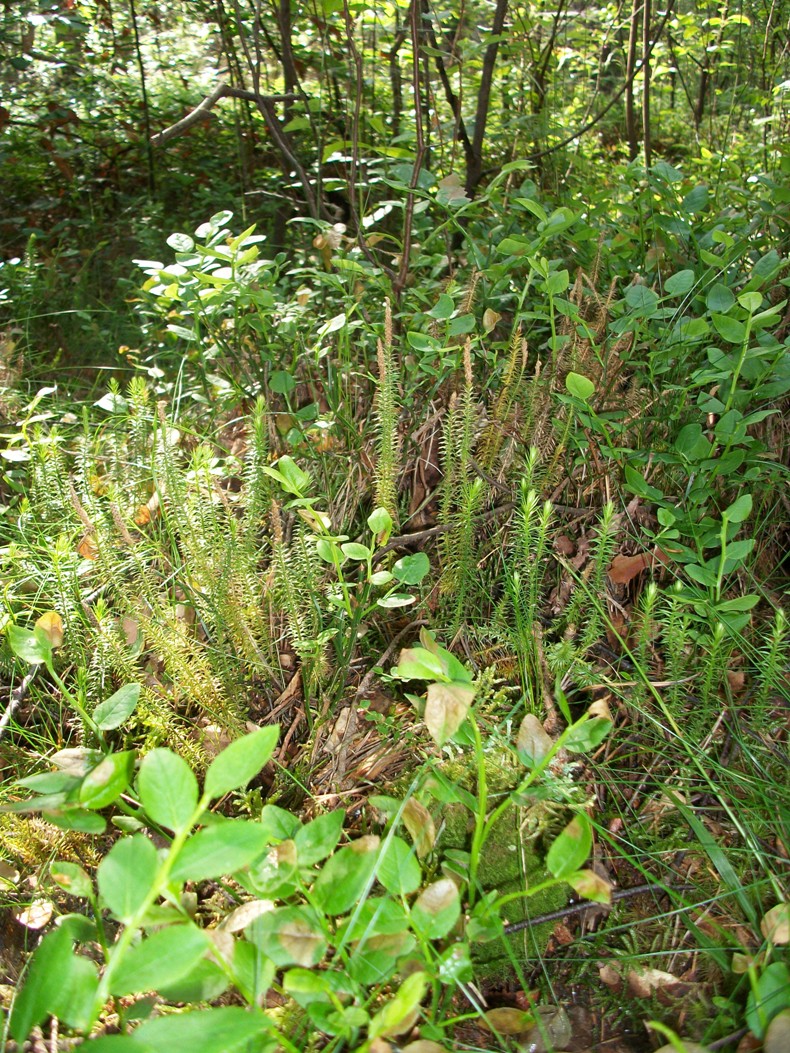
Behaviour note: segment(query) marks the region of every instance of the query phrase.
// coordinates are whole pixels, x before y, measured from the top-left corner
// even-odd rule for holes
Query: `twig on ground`
[[[0,720],[0,737],[1,739],[14,714],[26,697],[29,687],[38,672],[39,666],[34,665],[23,679],[19,686],[11,691],[8,705]]]

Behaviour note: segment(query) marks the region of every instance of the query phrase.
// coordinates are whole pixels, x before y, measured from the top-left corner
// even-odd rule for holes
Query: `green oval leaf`
[[[585,402],[595,393],[595,385],[590,379],[580,374],[573,372],[569,372],[566,377],[565,384],[568,391],[571,395]]]
[[[225,795],[232,790],[244,788],[260,772],[271,757],[279,736],[279,726],[275,725],[252,732],[231,743],[212,761],[206,774],[204,789],[212,800]]]
[[[198,787],[196,778],[186,762],[179,756],[167,749],[157,748],[147,754],[141,764],[138,781],[141,802],[148,816],[156,823],[178,833],[190,823],[195,812],[198,799]]]
[[[588,858],[592,847],[592,828],[589,818],[583,813],[578,813],[553,842],[546,857],[547,868],[556,878],[565,878],[579,870]]]
[[[104,902],[117,919],[129,923],[143,904],[155,883],[158,867],[158,859],[156,849],[147,837],[139,834],[131,837],[124,837],[115,844],[99,866],[97,876],[99,891]]]
[[[126,684],[117,691],[105,701],[96,706],[92,715],[97,727],[101,730],[112,730],[120,726],[132,713],[138,704],[141,688],[139,684]]]
[[[422,581],[430,569],[430,563],[427,556],[423,551],[400,558],[393,566],[392,573],[397,580],[406,585],[414,585]]]

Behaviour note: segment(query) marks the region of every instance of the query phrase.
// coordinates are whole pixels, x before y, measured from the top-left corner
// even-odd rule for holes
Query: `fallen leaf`
[[[98,558],[98,546],[95,537],[92,533],[85,533],[77,546],[77,553],[84,559],[94,561]]]
[[[608,575],[612,582],[616,584],[627,584],[645,570],[650,558],[643,552],[632,556],[620,555],[615,556],[609,568]]]

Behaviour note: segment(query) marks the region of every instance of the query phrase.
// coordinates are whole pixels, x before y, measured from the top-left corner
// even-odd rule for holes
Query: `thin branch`
[[[259,105],[291,101],[295,100],[298,96],[292,93],[287,94],[263,96],[255,92],[231,86],[223,81],[212,93],[202,100],[200,104],[179,121],[151,137],[150,141],[152,146],[157,147],[181,135],[195,124],[208,118],[210,111],[222,98],[229,97],[243,99],[254,102]]]

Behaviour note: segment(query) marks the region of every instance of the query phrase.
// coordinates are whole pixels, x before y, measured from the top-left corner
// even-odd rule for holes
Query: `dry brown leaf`
[[[94,561],[98,558],[98,546],[95,537],[92,533],[86,533],[79,542],[77,549],[78,554],[84,559]]]
[[[316,964],[316,953],[325,946],[323,937],[320,932],[313,931],[305,922],[295,919],[283,924],[277,934],[277,940],[290,956],[294,963],[308,969]]]
[[[632,556],[620,555],[615,556],[609,568],[608,575],[612,582],[616,584],[627,584],[645,570],[650,558],[643,552]]]

